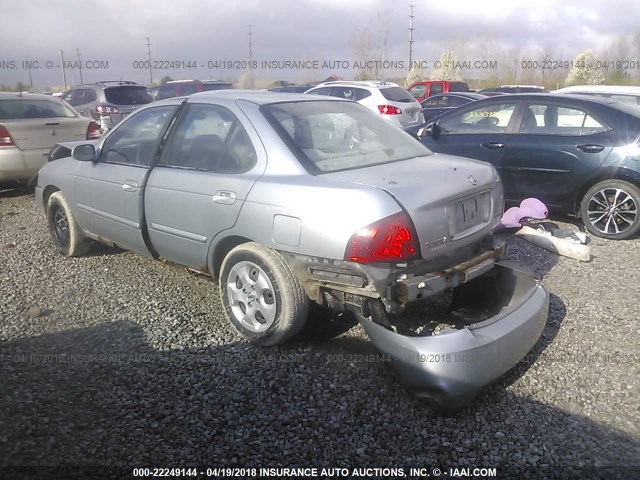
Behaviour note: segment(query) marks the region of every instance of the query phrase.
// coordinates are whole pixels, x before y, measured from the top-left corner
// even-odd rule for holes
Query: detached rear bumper
[[[456,301],[458,308],[471,316],[481,315],[485,318],[459,330],[451,329],[426,337],[401,335],[360,316],[359,321],[378,350],[389,358],[401,381],[418,396],[431,398],[442,406],[457,407],[469,402],[484,387],[500,377],[520,361],[534,346],[541,334],[548,316],[549,295],[537,279],[525,273],[498,265],[491,271],[460,287]],[[491,316],[486,318],[489,311]]]

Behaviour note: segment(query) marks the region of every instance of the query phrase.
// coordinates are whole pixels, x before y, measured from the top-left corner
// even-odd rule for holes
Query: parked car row
[[[537,197],[552,210],[580,217],[591,234],[610,239],[625,239],[635,236],[640,230],[638,211],[640,204],[640,107],[596,96],[536,93],[532,94],[517,94],[481,99],[444,114],[422,128],[408,129],[433,151],[478,159],[494,165],[500,173],[508,203],[516,204],[526,197]]]

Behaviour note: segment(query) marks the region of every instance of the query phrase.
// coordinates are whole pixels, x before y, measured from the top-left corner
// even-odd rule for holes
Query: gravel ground
[[[9,191],[0,194],[0,465],[292,466],[345,467],[497,467],[498,477],[538,478],[542,476],[615,476],[609,466],[632,465],[640,468],[640,306],[638,302],[640,240],[614,242],[592,239],[593,260],[589,263],[558,257],[516,238],[510,240],[508,261],[542,276],[551,296],[550,317],[540,342],[523,361],[460,413],[444,416],[406,392],[385,363],[373,360],[374,349],[359,325],[329,340],[310,339],[312,332],[284,346],[264,350],[244,342],[225,319],[215,282],[127,252],[96,246],[88,257],[67,260],[54,251],[43,216],[36,210],[33,196]],[[339,354],[362,353],[362,361],[339,361]]]

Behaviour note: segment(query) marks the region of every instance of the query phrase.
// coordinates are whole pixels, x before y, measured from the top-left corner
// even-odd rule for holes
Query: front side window
[[[105,162],[148,167],[152,162],[161,139],[177,109],[177,105],[170,105],[143,110],[128,117],[106,138],[101,150],[101,160]]]
[[[330,87],[321,87],[319,88],[312,90],[314,91],[308,92],[308,93],[316,95],[330,95],[331,89]]]
[[[203,170],[219,173],[234,174],[246,172],[254,166],[257,160],[257,155],[252,143],[245,129],[235,115],[229,110],[218,105],[202,104],[190,104],[176,131],[166,155],[162,162],[163,166],[188,169]]]
[[[406,133],[359,104],[346,102],[311,101],[313,102],[296,102],[267,105],[261,108],[267,118],[306,169],[313,174],[373,166],[379,164],[394,162],[431,154],[430,150]]]
[[[409,90],[409,93],[415,98],[421,98],[425,97],[426,85],[422,84],[421,85],[417,85],[413,87]]]
[[[516,108],[516,103],[512,102],[505,102],[503,103],[494,103],[463,112],[458,112],[441,121],[440,126],[443,133],[452,134],[470,134],[493,133],[505,133]]]

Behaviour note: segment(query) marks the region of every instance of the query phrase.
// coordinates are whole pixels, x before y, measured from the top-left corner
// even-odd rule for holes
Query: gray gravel
[[[592,239],[593,259],[589,264],[555,256],[519,239],[510,239],[509,262],[540,274],[551,295],[550,319],[541,340],[528,357],[463,411],[445,417],[403,390],[385,363],[350,358],[340,361],[338,355],[362,353],[361,359],[375,360],[374,350],[359,325],[330,340],[299,339],[285,346],[262,350],[243,341],[225,319],[214,282],[128,252],[97,246],[87,258],[65,259],[54,251],[43,216],[35,208],[34,197],[6,191],[0,197],[0,465],[280,466],[496,467],[499,477],[582,476],[613,475],[612,470],[593,466],[640,465],[640,306],[638,301],[640,241],[614,242]]]

